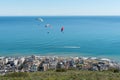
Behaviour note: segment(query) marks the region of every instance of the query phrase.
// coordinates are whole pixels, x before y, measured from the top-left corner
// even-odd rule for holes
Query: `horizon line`
[[[49,16],[48,17],[61,16],[120,16],[120,15],[0,15],[0,17],[29,17],[32,16],[30,17],[35,16],[37,17],[38,16],[47,16],[45,17]]]

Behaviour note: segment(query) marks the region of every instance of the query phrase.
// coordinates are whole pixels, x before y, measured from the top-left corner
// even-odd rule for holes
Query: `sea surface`
[[[119,60],[120,58],[120,17],[118,16],[58,16],[54,17],[50,16],[41,16],[23,17],[19,17],[15,16],[17,17],[0,17],[0,56],[7,56],[34,55],[32,54],[39,55],[51,55],[70,56],[77,56],[96,57],[104,57]],[[46,23],[51,25],[51,27],[45,27]],[[65,31],[61,32],[61,27],[64,26],[64,30]],[[43,22],[37,19],[42,17],[43,21]]]

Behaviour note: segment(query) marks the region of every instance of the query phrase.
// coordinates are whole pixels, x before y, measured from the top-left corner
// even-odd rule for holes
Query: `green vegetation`
[[[25,77],[23,78],[27,77],[31,77],[29,75],[29,73],[22,72],[18,73],[14,72],[16,73],[10,73],[3,76],[6,77],[13,77],[11,78],[20,77]]]
[[[96,71],[79,71],[73,70],[69,70],[65,72],[63,71],[64,72],[59,71],[61,72],[57,71],[59,72],[55,71],[40,72],[26,73],[28,72],[22,73],[14,73],[8,74],[4,76],[0,76],[0,80],[120,80],[120,74],[119,72],[105,71],[100,72]]]
[[[107,70],[115,73],[119,73],[120,71],[119,69],[114,68],[110,68]]]
[[[56,69],[56,72],[66,72],[67,70],[63,68],[64,69]]]

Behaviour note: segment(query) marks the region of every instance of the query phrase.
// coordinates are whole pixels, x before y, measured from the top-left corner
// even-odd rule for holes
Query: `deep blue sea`
[[[16,56],[21,55],[30,55],[34,54],[39,55],[48,55],[77,56],[86,56],[91,57],[89,56],[98,57],[106,57],[114,59],[120,59],[120,17],[118,16],[70,16],[58,16],[54,17],[40,16],[37,16],[33,17],[0,17],[0,55],[3,56],[7,56],[12,55]],[[45,21],[44,22],[38,21],[37,18],[41,18]],[[62,26],[64,26],[64,31],[62,32],[60,31]],[[46,24],[49,24],[53,27],[45,27]]]

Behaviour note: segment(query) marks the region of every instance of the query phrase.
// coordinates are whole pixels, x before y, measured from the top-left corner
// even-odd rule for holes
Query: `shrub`
[[[14,73],[10,73],[3,76],[6,77],[29,77],[29,73],[21,72],[17,72],[19,73],[16,72]]]
[[[63,68],[61,69],[56,69],[56,72],[66,72],[67,70]]]
[[[115,68],[111,68],[107,70],[110,71],[116,73],[120,72],[120,70]]]

